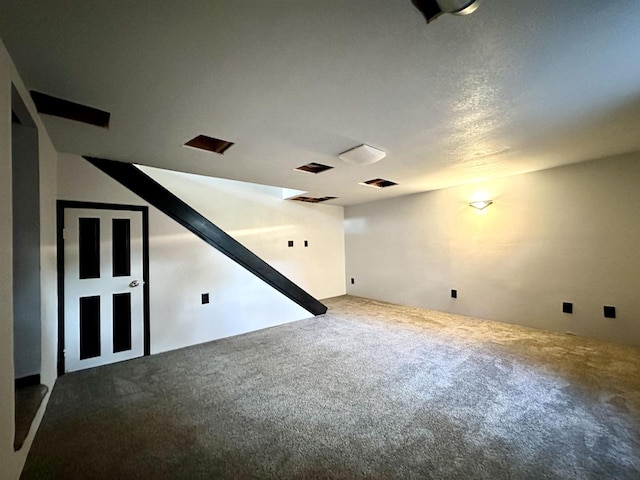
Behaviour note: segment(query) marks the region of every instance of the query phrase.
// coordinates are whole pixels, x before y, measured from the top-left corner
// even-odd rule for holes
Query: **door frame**
[[[149,276],[149,219],[147,206],[118,204],[86,202],[82,201],[57,200],[56,205],[57,235],[57,265],[58,297],[58,352],[57,371],[59,377],[65,374],[65,364],[64,351],[65,347],[64,284],[64,237],[63,239],[65,209],[88,209],[111,210],[138,211],[142,213],[143,281],[143,330],[144,356],[150,356]]]

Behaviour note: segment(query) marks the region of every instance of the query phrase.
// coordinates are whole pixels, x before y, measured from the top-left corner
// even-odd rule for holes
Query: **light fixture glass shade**
[[[451,13],[457,15],[467,15],[474,12],[479,6],[481,0],[436,0],[440,8],[444,12]]]
[[[477,201],[473,201],[468,205],[478,210],[482,210],[484,209],[493,203],[493,201],[491,200],[475,200]]]
[[[386,156],[386,152],[375,148],[365,144],[359,146],[344,152],[339,155],[339,158],[347,163],[354,165],[362,165],[371,164],[381,160]]]

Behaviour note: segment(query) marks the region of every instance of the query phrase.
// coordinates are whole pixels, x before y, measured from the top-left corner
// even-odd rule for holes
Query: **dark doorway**
[[[46,387],[40,385],[41,361],[41,295],[40,272],[40,211],[38,130],[16,88],[12,85],[12,215],[13,237],[13,319],[14,375],[16,394],[15,429],[14,448],[19,450],[28,433],[33,419],[46,392]]]

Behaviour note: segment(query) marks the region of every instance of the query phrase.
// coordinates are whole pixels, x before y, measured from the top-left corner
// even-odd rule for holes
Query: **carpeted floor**
[[[323,316],[185,349],[60,377],[21,478],[98,479],[390,478],[453,479],[640,479],[640,349],[347,296],[328,300],[329,312]]]
[[[38,385],[31,385],[15,389],[15,423],[14,450],[18,450],[22,448],[24,442],[30,431],[34,419],[48,391],[48,387],[39,383]]]

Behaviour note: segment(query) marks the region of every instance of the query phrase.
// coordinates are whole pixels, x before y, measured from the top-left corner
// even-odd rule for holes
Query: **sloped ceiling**
[[[0,0],[0,34],[28,88],[112,112],[109,130],[46,116],[45,123],[57,150],[306,191],[312,196],[337,196],[329,203],[346,205],[594,159],[640,149],[640,6],[634,1],[485,0],[476,13],[462,18],[446,14],[428,26],[409,0],[312,0],[144,1]],[[352,166],[337,159],[338,153],[363,143],[385,150],[388,157],[374,165]],[[199,133],[236,143],[222,156],[181,146]],[[336,167],[318,176],[297,172],[292,169],[312,161]],[[373,189],[358,184],[378,177],[400,184],[386,189]]]

